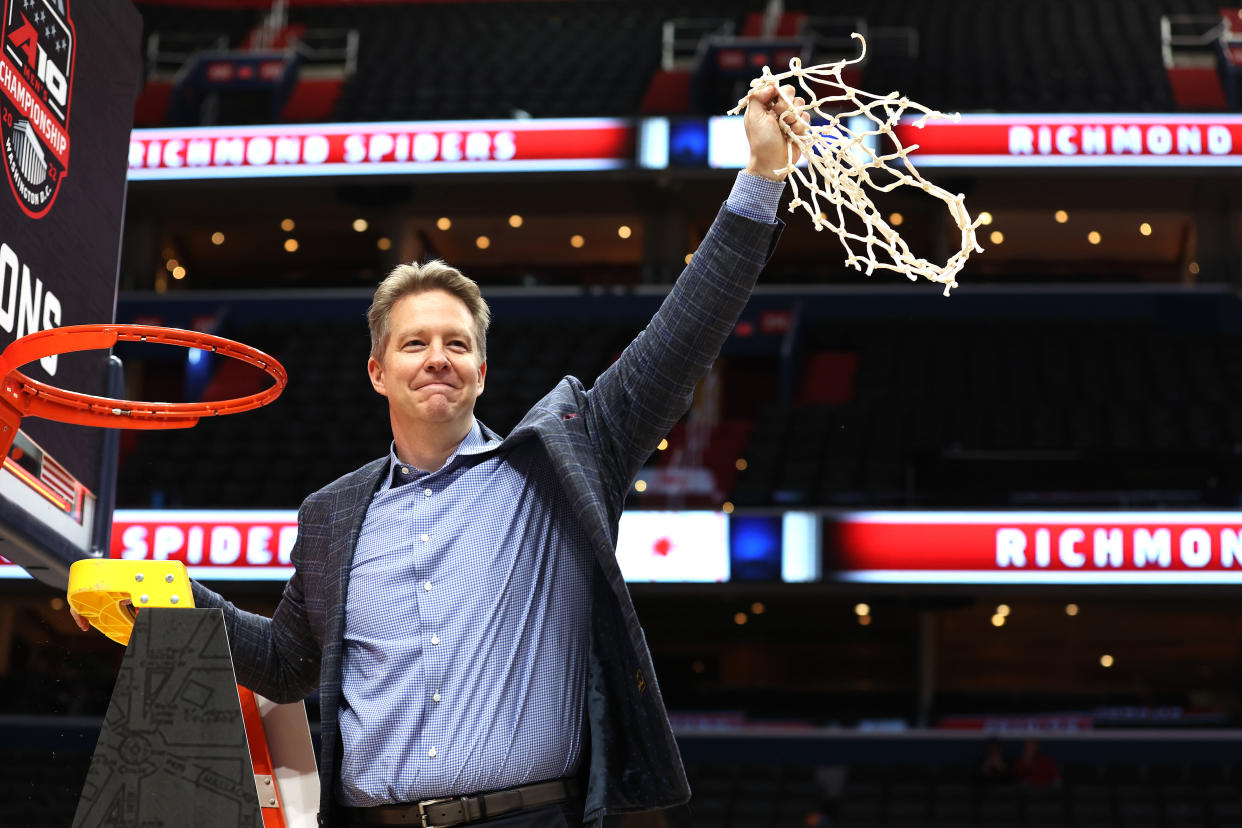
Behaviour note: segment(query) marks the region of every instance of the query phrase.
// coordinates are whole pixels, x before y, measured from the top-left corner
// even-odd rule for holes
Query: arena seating
[[[1200,0],[1151,0],[1127,5],[1124,15],[1105,0],[1011,4],[939,1],[922,3],[833,3],[831,14],[862,16],[870,27],[912,27],[918,34],[918,54],[903,67],[888,59],[866,76],[868,85],[878,92],[896,88],[917,101],[936,101],[942,109],[1045,112],[1106,111],[1131,112],[1175,110],[1160,59],[1159,18],[1164,13],[1215,13],[1217,4]],[[814,3],[791,0],[786,7],[813,15],[823,14]]]
[[[318,26],[356,28],[360,35],[358,72],[345,84],[335,116],[339,120],[430,120],[512,116],[517,110],[539,118],[636,114],[643,93],[659,62],[661,20],[673,10],[650,3],[545,2],[474,4],[466,13],[458,3],[331,9],[296,8],[290,18]],[[722,14],[721,5],[697,2],[699,13]]]
[[[796,383],[788,400],[765,392],[761,403],[735,391],[746,386],[745,360],[723,362],[726,404],[704,461],[737,506],[1112,506],[1124,501],[1158,507],[1226,507],[1242,492],[1242,336],[1136,320],[1083,324],[1069,320],[1018,323],[963,320],[952,323],[882,319],[810,326],[793,358]],[[221,332],[269,351],[286,363],[291,384],[278,404],[241,417],[204,422],[193,432],[127,435],[120,473],[120,506],[294,506],[312,490],[376,456],[388,441],[386,409],[363,375],[369,344],[360,319],[244,323]],[[591,382],[642,327],[650,308],[630,318],[593,322],[541,318],[535,301],[519,302],[499,315],[489,342],[490,371],[479,418],[503,434],[565,373]],[[147,398],[158,398],[160,370],[179,376],[179,364],[146,369]],[[207,394],[219,398],[258,389],[217,387]],[[180,470],[192,463],[205,472],[187,478]],[[374,440],[356,440],[360,428],[375,429]],[[657,507],[661,502],[647,495],[637,504]],[[202,445],[221,447],[204,458]],[[735,410],[740,397],[751,410]]]
[[[1062,769],[1062,784],[1044,788],[1029,788],[1010,783],[983,783],[973,778],[970,768],[902,766],[880,768],[864,765],[837,768],[844,782],[839,792],[830,797],[816,767],[786,764],[745,765],[714,763],[687,767],[695,797],[685,814],[677,811],[668,824],[690,828],[777,828],[781,826],[830,825],[836,828],[1027,828],[1122,828],[1236,828],[1242,825],[1242,791],[1235,767],[1108,767],[1071,765]],[[806,819],[809,814],[829,814],[829,821],[818,823]]]
[[[713,18],[731,21],[736,32],[763,9],[755,0],[680,0],[675,4],[650,2],[559,2],[473,3],[466,9],[457,3],[295,6],[289,11],[289,24],[309,29],[356,30],[359,36],[357,69],[340,92],[332,118],[346,121],[507,117],[631,116],[636,115],[660,64],[661,27],[664,20]],[[875,48],[883,49],[880,32],[909,32],[912,45],[865,66],[862,86],[878,93],[893,89],[947,111],[1108,112],[1159,112],[1177,109],[1161,61],[1159,21],[1163,14],[1215,14],[1219,5],[1208,0],[1144,0],[1128,5],[1123,15],[1107,0],[1047,1],[1020,5],[942,0],[924,3],[851,0],[832,4],[830,13],[805,0],[786,2],[788,29],[814,28],[827,17],[876,31]],[[217,33],[237,48],[260,19],[255,11],[197,9],[140,4],[148,34]],[[727,83],[719,106],[726,109],[735,90]]]
[[[1166,332],[1143,326],[1010,325],[956,324],[948,332],[941,326],[891,323],[864,333],[849,353],[858,360],[849,401],[842,404],[768,404],[759,415],[732,498],[739,505],[794,503],[829,505],[1004,505],[1071,500],[1083,505],[1116,503],[1124,490],[1132,497],[1159,478],[1162,490],[1145,495],[1168,505],[1201,505],[1215,486],[1235,493],[1239,470],[1237,452],[1242,443],[1242,417],[1237,416],[1242,339]],[[802,396],[813,395],[822,378],[804,370]],[[803,356],[803,364],[814,362],[815,350]]]
[[[1242,827],[1242,788],[1238,768],[1231,766],[1194,767],[1068,766],[1062,769],[1063,783],[1057,787],[1031,789],[1008,783],[983,784],[972,778],[969,767],[837,766],[843,785],[831,796],[823,780],[823,770],[814,765],[783,762],[746,764],[719,760],[709,763],[689,763],[686,769],[695,795],[691,804],[665,813],[667,828],[797,828],[808,825],[828,825],[838,828],[1236,828]],[[89,762],[89,752],[59,751],[52,760],[45,752],[4,751],[0,777],[0,825],[70,825]],[[807,820],[809,815],[831,815],[823,824]],[[629,824],[619,820],[610,820],[609,826]]]

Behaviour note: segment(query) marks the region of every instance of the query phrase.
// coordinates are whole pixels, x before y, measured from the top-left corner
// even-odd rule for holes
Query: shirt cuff
[[[774,223],[780,200],[785,188],[785,181],[774,181],[749,174],[745,172],[739,172],[726,203],[726,208],[739,216],[768,224]]]

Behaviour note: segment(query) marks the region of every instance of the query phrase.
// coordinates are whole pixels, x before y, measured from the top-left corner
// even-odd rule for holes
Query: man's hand
[[[750,149],[750,159],[745,171],[749,174],[777,181],[783,181],[788,173],[780,172],[799,159],[800,153],[795,144],[791,157],[787,148],[788,140],[779,122],[782,118],[798,136],[805,134],[809,128],[809,113],[798,114],[797,108],[805,106],[805,99],[795,96],[795,89],[791,84],[778,88],[770,83],[751,90],[744,118],[745,129]]]
[[[69,610],[72,617],[77,626],[83,631],[88,631],[90,628],[90,624],[88,620],[80,615],[79,613],[70,606]]]

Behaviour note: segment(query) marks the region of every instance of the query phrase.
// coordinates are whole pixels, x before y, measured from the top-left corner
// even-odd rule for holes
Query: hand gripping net
[[[913,125],[921,129],[929,118],[961,117],[928,109],[893,92],[881,97],[849,87],[840,76],[844,67],[861,62],[867,51],[863,36],[853,33],[862,46],[858,57],[803,69],[799,58],[790,59],[790,72],[773,75],[766,65],[761,76],[750,83],[752,88],[781,83],[795,77],[809,103],[796,108],[789,99],[785,102],[800,115],[813,110],[825,123],[810,125],[803,135],[796,134],[783,119],[779,122],[789,141],[787,166],[774,173],[788,173],[794,196],[788,209],[805,208],[818,232],[826,227],[839,236],[847,254],[845,264],[868,275],[880,268],[905,274],[912,282],[920,276],[945,285],[945,297],[957,284],[955,277],[973,251],[983,252],[974,234],[982,219],[971,219],[965,208],[963,194],[954,195],[924,179],[907,157],[918,145],[903,147],[892,129],[909,110],[924,113]],[[885,193],[902,186],[915,187],[944,202],[961,233],[960,248],[942,266],[915,256],[896,230],[883,217],[869,198],[866,188]],[[855,214],[866,226],[865,236],[845,228],[845,210]],[[850,119],[865,118],[871,128],[856,132],[849,127]],[[804,170],[794,165],[795,147],[808,162]],[[876,150],[885,137],[895,149],[880,155]],[[749,100],[744,97],[729,114],[741,114]],[[894,179],[883,184],[873,179],[873,171]],[[820,96],[814,87],[827,87],[829,94]],[[800,186],[806,190],[809,202],[800,197]],[[856,252],[855,244],[864,246],[863,252]]]

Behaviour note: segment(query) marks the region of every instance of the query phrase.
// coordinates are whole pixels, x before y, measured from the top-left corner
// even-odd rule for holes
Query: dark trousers
[[[491,828],[582,828],[582,805],[578,803],[565,803],[506,815],[470,824],[462,828],[471,828],[476,825]],[[347,828],[372,828],[362,823],[351,822]]]

